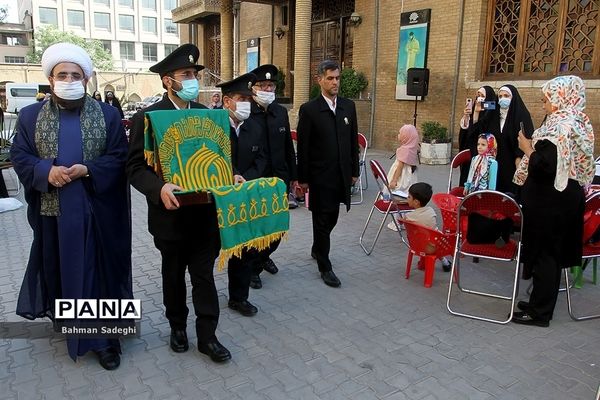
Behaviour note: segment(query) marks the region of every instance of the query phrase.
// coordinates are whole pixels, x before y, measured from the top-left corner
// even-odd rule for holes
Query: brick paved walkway
[[[261,310],[254,318],[245,318],[227,308],[227,274],[215,272],[222,312],[218,330],[219,340],[232,351],[233,361],[217,366],[196,350],[194,329],[188,329],[192,346],[186,354],[174,354],[168,347],[169,327],[163,315],[159,256],[147,231],[145,203],[138,192],[132,193],[134,227],[133,248],[134,295],[143,301],[141,337],[124,340],[121,368],[111,372],[101,369],[94,355],[83,356],[75,364],[68,356],[63,338],[19,339],[0,339],[0,398],[15,399],[265,399],[276,400],[299,399],[387,399],[594,399],[600,379],[600,321],[574,322],[568,316],[564,294],[560,294],[553,322],[547,329],[514,325],[499,325],[451,316],[445,309],[448,277],[438,265],[432,289],[423,288],[423,273],[415,269],[409,281],[404,279],[406,252],[395,233],[385,228],[373,255],[365,256],[358,244],[358,238],[376,189],[371,178],[364,204],[342,213],[332,237],[332,262],[343,287],[335,289],[324,286],[308,251],[311,241],[310,213],[303,207],[292,211],[290,236],[273,257],[281,269],[278,275],[263,274],[264,289],[251,291],[250,300]],[[31,236],[24,209],[0,214],[0,236],[2,260],[0,271],[0,321],[21,321],[15,314],[16,300],[28,256]],[[420,179],[432,183],[435,191],[444,191],[448,166],[423,166],[418,170]],[[600,290],[586,280],[585,286],[575,294],[583,312],[600,306]],[[497,302],[475,299],[474,306],[488,312],[506,312]],[[486,283],[502,288],[509,278],[505,271],[490,273]],[[370,150],[370,156],[390,165],[385,153]],[[476,267],[475,277],[481,277],[486,265]],[[528,283],[521,283],[522,299]]]

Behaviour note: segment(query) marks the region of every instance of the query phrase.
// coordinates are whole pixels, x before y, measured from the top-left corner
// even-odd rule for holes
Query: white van
[[[44,93],[50,93],[50,85],[47,83],[6,83],[6,112],[17,113],[24,107],[36,102],[36,96],[39,92]]]

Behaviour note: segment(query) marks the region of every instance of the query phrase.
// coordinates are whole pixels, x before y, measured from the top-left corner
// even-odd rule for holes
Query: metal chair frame
[[[454,170],[458,168],[462,165],[466,163],[471,163],[471,155],[470,150],[466,149],[459,152],[452,160],[450,164],[449,176],[448,181],[447,192],[455,195],[460,198],[464,197],[460,189],[464,189],[460,186],[452,187],[452,181]]]
[[[573,308],[571,297],[571,288],[569,282],[569,275],[568,268],[564,268],[564,273],[566,285],[566,291],[568,311],[571,318],[576,321],[582,321],[600,318],[600,314],[577,316]],[[600,213],[600,192],[596,192],[586,199],[585,210],[586,212],[591,211],[596,213]],[[594,259],[600,257],[600,247],[587,244],[583,244],[583,259]]]
[[[387,176],[380,163],[376,160],[370,160],[370,166],[379,189],[375,197],[374,201],[363,229],[359,238],[359,243],[364,252],[368,255],[372,253],[385,223],[389,215],[398,230],[401,241],[407,246],[409,245],[403,236],[401,226],[393,215],[413,211],[408,205],[402,204],[392,198],[386,199],[387,196],[384,191],[391,193]],[[364,236],[375,210],[384,215],[378,228],[376,235],[372,244],[367,248],[364,242]]]
[[[457,238],[453,258],[446,305],[449,312],[454,315],[501,324],[505,324],[511,321],[519,285],[520,258],[522,245],[520,236],[515,233],[512,234],[506,249],[502,251],[495,249],[495,245],[474,245],[467,242],[465,229],[461,223],[457,222]],[[485,259],[508,262],[514,262],[514,267],[512,291],[510,296],[501,295],[496,293],[484,292],[465,288],[460,285],[460,261],[463,256],[471,256]],[[499,213],[512,219],[515,225],[520,226],[519,232],[523,232],[523,214],[519,205],[509,196],[501,192],[486,190],[474,192],[468,195],[460,202],[456,221],[461,221],[472,213],[477,213],[494,215]],[[507,319],[496,319],[457,311],[451,308],[451,294],[455,282],[460,292],[510,301],[511,305]],[[464,246],[471,250],[465,252]],[[494,250],[500,254],[493,254]]]
[[[358,181],[354,184],[353,189],[353,193],[358,192],[360,197],[358,201],[351,202],[352,205],[362,204],[363,200],[364,200],[363,191],[368,188],[368,180],[366,172],[366,159],[368,144],[366,137],[362,133],[358,133],[358,142],[360,151],[359,162],[359,174]],[[363,185],[363,183],[363,176],[365,181]]]

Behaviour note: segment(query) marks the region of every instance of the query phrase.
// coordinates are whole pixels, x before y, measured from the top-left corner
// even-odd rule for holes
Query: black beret
[[[277,81],[278,70],[276,66],[271,64],[264,64],[250,72],[253,73],[257,76],[257,82],[264,81]]]
[[[237,94],[253,96],[252,87],[255,83],[257,79],[256,75],[252,73],[246,73],[230,81],[217,84],[216,87],[220,87],[223,94]]]
[[[150,71],[160,74],[161,77],[172,71],[185,68],[195,68],[198,72],[206,67],[197,64],[200,53],[198,48],[194,45],[189,43],[188,44],[184,44],[178,47],[161,61],[149,68]]]

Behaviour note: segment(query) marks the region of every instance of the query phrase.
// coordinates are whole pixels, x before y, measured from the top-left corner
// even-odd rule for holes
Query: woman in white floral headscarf
[[[514,313],[513,322],[527,325],[548,326],[553,314],[559,289],[561,269],[580,264],[582,254],[583,215],[585,198],[583,186],[591,183],[595,172],[593,156],[594,134],[588,116],[583,112],[585,107],[585,88],[582,80],[575,76],[561,76],[547,82],[542,88],[544,108],[548,117],[543,125],[534,132],[531,140],[526,139],[522,132],[519,133],[519,147],[525,154],[515,174],[514,182],[522,187],[522,201],[524,216],[524,261],[533,278],[533,287],[529,302],[520,301],[517,306],[523,311]]]

